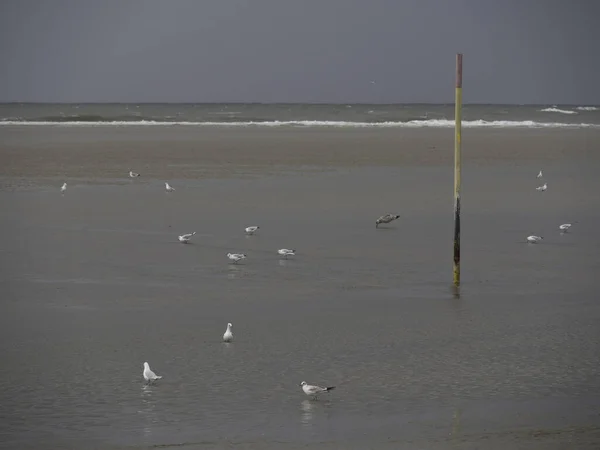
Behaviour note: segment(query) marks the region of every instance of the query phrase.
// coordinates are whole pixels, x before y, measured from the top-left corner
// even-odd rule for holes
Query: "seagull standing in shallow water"
[[[172,192],[176,190],[174,188],[170,186],[168,182],[165,182],[165,188],[167,192]]]
[[[245,230],[246,234],[251,235],[255,233],[260,227],[258,226],[248,226],[250,227],[246,227]]]
[[[163,377],[157,375],[151,370],[149,365],[148,362],[144,362],[143,366],[144,366],[143,372],[143,376],[147,383],[152,383],[157,380],[162,378]]]
[[[278,250],[278,254],[282,256],[287,259],[288,256],[295,256],[295,250],[291,249],[287,249],[283,248]]]
[[[138,177],[141,175],[138,173],[136,173],[131,170],[129,172],[129,177],[133,178]]]
[[[61,187],[60,189],[61,193],[64,193],[66,191],[67,187],[67,183],[65,182]]]
[[[227,256],[229,259],[233,261],[233,264],[236,264],[243,259],[246,259],[246,255],[241,253],[228,253]]]
[[[384,223],[386,224],[391,222],[400,218],[400,215],[391,214],[387,214],[379,217],[376,221],[376,228],[377,228],[379,224]]]
[[[197,233],[195,232],[192,233],[181,235],[178,237],[179,242],[186,243],[186,244],[190,242],[191,237],[195,235]]]
[[[304,380],[300,384],[303,390],[306,395],[311,396],[315,399],[317,399],[318,395],[332,390],[335,389],[335,386],[327,387],[323,387],[315,385],[311,385],[307,384]]]
[[[544,237],[532,235],[527,237],[527,242],[530,243],[536,243],[544,239],[542,238]]]
[[[547,183],[544,183],[544,185],[537,187],[536,190],[542,192],[547,190]]]
[[[227,328],[223,336],[223,337],[224,342],[232,342],[233,338],[233,334],[231,330],[232,325],[233,324],[229,323],[227,324]]]

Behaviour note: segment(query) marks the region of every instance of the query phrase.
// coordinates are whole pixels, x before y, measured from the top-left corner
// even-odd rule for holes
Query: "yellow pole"
[[[456,76],[455,99],[455,118],[454,173],[454,252],[453,274],[454,286],[460,286],[460,210],[461,206],[460,202],[461,178],[461,134],[462,112],[462,54],[456,54]]]

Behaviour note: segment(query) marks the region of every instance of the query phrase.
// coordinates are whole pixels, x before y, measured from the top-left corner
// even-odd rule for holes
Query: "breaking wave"
[[[550,108],[541,109],[540,112],[552,112],[564,114],[577,114],[577,112],[575,111],[569,110],[565,110],[554,107],[548,107]]]
[[[8,120],[0,121],[0,126],[89,126],[184,126],[207,127],[317,127],[344,128],[450,128],[455,126],[454,120],[438,119],[399,121],[371,122],[333,121],[302,120],[292,121],[206,121],[202,122],[184,121],[178,121],[134,120],[91,120],[92,116],[85,116],[90,120]],[[600,128],[600,124],[578,123],[539,122],[529,120],[521,121],[504,120],[506,121],[462,120],[462,127],[471,128]]]

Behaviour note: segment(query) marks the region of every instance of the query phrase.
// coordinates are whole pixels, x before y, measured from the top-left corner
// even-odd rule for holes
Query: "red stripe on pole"
[[[462,88],[462,56],[464,56],[460,53],[459,52],[456,56],[456,88]]]

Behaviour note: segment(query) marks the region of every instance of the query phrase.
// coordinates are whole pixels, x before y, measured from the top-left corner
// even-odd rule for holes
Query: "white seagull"
[[[563,232],[567,232],[573,224],[567,223],[559,226],[559,229],[563,231]]]
[[[542,178],[543,176],[542,170],[540,170],[536,178]]]
[[[165,182],[165,188],[167,192],[172,192],[176,190],[174,188],[170,186],[168,182]]]
[[[532,235],[527,237],[527,242],[530,243],[537,243],[537,242],[542,240],[543,238],[543,237]]]
[[[237,264],[240,260],[245,259],[246,259],[246,255],[241,253],[228,253],[227,256],[229,259],[233,261],[233,264]]]
[[[394,214],[387,214],[379,217],[376,221],[376,228],[377,228],[379,224],[384,223],[386,224],[391,222],[400,218],[400,215]]]
[[[154,373],[150,368],[148,362],[144,362],[143,367],[144,367],[143,372],[143,376],[145,380],[149,383],[151,383],[157,380],[162,378],[162,376],[159,376]]]
[[[295,250],[291,249],[282,248],[277,251],[279,255],[280,255],[287,259],[288,256],[295,256]]]
[[[233,334],[231,330],[232,325],[233,324],[229,323],[227,324],[227,328],[223,336],[223,337],[224,342],[232,342],[233,338]]]
[[[61,193],[64,193],[66,191],[67,187],[67,183],[65,182],[61,187],[60,189]]]
[[[138,173],[136,173],[131,170],[129,172],[129,177],[133,178],[138,177],[141,175]]]
[[[334,387],[336,386],[327,387],[323,387],[315,385],[311,385],[307,384],[304,380],[299,384],[306,395],[311,396],[316,400],[317,396],[323,393],[328,392],[336,388]]]
[[[194,233],[185,234],[178,236],[178,238],[179,242],[186,243],[186,244],[190,241],[191,237],[195,235],[196,233],[197,232],[192,232]]]
[[[547,183],[544,183],[544,185],[537,187],[536,190],[542,192],[547,190]]]
[[[258,226],[248,226],[250,227],[246,227],[245,230],[246,234],[252,235],[253,234],[261,227]]]

